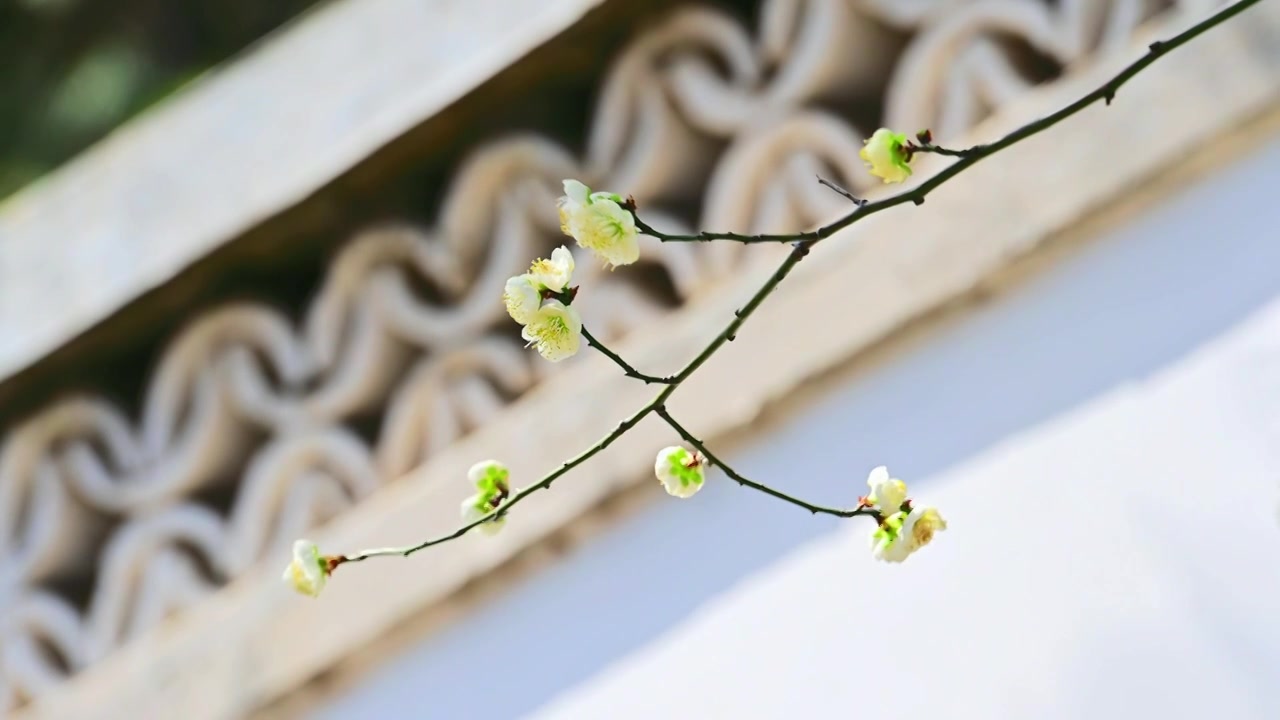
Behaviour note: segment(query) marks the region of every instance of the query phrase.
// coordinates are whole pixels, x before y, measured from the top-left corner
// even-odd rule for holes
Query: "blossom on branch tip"
[[[468,470],[468,479],[476,487],[477,492],[463,501],[460,508],[463,521],[468,524],[476,522],[499,508],[510,497],[509,469],[499,461],[487,460],[475,464]],[[499,517],[483,523],[477,529],[487,535],[496,534],[505,523],[505,517]]]
[[[700,453],[692,452],[681,446],[673,446],[662,449],[657,455],[654,468],[656,477],[662,484],[667,493],[677,498],[687,498],[698,492],[704,484],[706,460]]]
[[[480,492],[465,499],[461,504],[461,516],[464,523],[471,524],[490,514],[497,506],[490,507],[489,502]],[[505,515],[480,524],[476,529],[483,534],[491,536],[497,534],[505,524],[506,520]]]
[[[533,262],[527,276],[535,287],[541,290],[545,289],[557,294],[561,293],[568,289],[575,267],[575,263],[572,253],[566,247],[562,246],[553,251],[549,259],[538,259]]]
[[[542,298],[539,289],[535,285],[531,276],[526,274],[510,278],[506,283],[503,296],[507,311],[514,321],[524,326],[535,317],[540,307]]]
[[[563,185],[565,194],[558,202],[561,229],[567,235],[574,238],[579,246],[589,249],[613,267],[635,263],[639,257],[638,232],[633,214],[622,206],[623,200],[616,194],[600,192],[592,193],[587,186],[577,180],[565,179]]]
[[[917,549],[930,543],[936,533],[947,529],[947,524],[936,508],[913,509],[904,523],[903,532],[911,535]]]
[[[890,477],[886,466],[878,466],[870,472],[867,481],[870,491],[866,497],[867,501],[886,515],[898,512],[907,498],[907,487],[902,480]]]
[[[535,345],[539,353],[548,361],[558,362],[572,356],[578,352],[580,345],[582,322],[578,312],[571,306],[567,306],[556,300],[549,300],[541,306],[524,328],[521,336],[531,345]]]
[[[508,493],[510,471],[504,464],[495,460],[486,460],[474,464],[468,471],[468,481],[481,492],[494,493]]]
[[[935,508],[912,509],[909,513],[901,511],[886,516],[871,535],[871,545],[875,559],[886,562],[901,563],[912,554],[931,542],[935,534],[947,528],[946,522]]]
[[[880,128],[868,139],[864,142],[864,146],[859,153],[860,158],[866,163],[871,174],[881,178],[884,183],[901,183],[911,175],[912,171],[909,164],[910,158],[907,150],[908,140],[905,134],[897,133],[885,128]]]
[[[293,546],[293,559],[284,571],[282,579],[298,592],[311,597],[317,597],[325,585],[333,565],[329,558],[320,555],[318,547],[314,543],[304,539],[298,539]]]

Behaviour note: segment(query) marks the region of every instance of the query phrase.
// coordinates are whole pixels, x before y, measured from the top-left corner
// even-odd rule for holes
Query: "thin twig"
[[[584,325],[581,330],[583,336],[591,347],[595,348],[623,369],[626,376],[643,381],[646,384],[672,384],[676,382],[676,378],[669,376],[654,376],[641,373],[628,363],[620,356],[609,349],[589,332]]]
[[[859,515],[875,516],[870,509],[844,510],[813,505],[741,476],[718,459],[701,443],[667,414],[665,404],[678,388],[722,346],[733,339],[742,325],[809,252],[813,245],[869,215],[908,202],[922,203],[927,194],[981,160],[1051,127],[1100,100],[1109,104],[1123,85],[1163,55],[1261,1],[1241,0],[1166,41],[1152,43],[1147,54],[1127,67],[1099,88],[1059,111],[1024,126],[995,142],[956,152],[964,153],[963,157],[914,189],[884,200],[864,204],[835,222],[814,230],[785,235],[750,235],[704,232],[693,235],[670,235],[655,230],[636,217],[637,228],[643,233],[670,242],[726,240],[748,243],[793,243],[793,249],[775,271],[718,335],[682,369],[673,376],[659,379],[636,372],[629,364],[584,333],[585,337],[633,377],[666,384],[663,390],[604,437],[533,484],[516,492],[496,510],[453,531],[410,546],[369,550],[335,558],[338,563],[360,561],[373,557],[394,555],[405,556],[459,538],[481,524],[505,515],[517,504],[533,493],[549,488],[557,479],[608,447],[651,413],[657,413],[679,434],[736,482],[816,513],[848,517]]]
[[[734,320],[675,376],[674,381],[666,386],[657,396],[630,416],[598,442],[546,475],[534,484],[515,492],[510,499],[489,514],[461,526],[453,531],[410,546],[364,551],[341,557],[341,562],[359,562],[370,558],[395,555],[408,556],[430,547],[457,539],[483,523],[497,518],[509,512],[511,508],[533,493],[549,488],[555,480],[605,449],[669,399],[683,381],[709,359],[719,347],[729,340],[737,329],[763,302],[781,281],[808,252],[808,245],[798,243],[785,261],[771,277],[740,310],[736,311]]]
[[[845,518],[860,516],[868,516],[879,520],[881,514],[873,508],[863,505],[852,509],[843,509],[816,505],[745,477],[716,456],[699,440],[673,418],[664,406],[660,405],[653,410],[690,445],[700,452],[709,462],[718,467],[731,479],[741,485],[758,491],[790,504],[800,507],[814,514],[822,514]]]
[[[557,479],[605,449],[628,431],[654,410],[675,386],[671,386],[651,402],[634,413],[603,438],[586,450],[567,461],[534,484],[516,492],[504,503],[491,513],[464,525],[453,531],[410,546],[362,551],[342,558],[342,562],[358,562],[374,557],[395,555],[408,556],[427,548],[459,538],[477,526],[506,514],[517,504],[533,493],[549,488]]]
[[[1100,87],[1053,114],[1027,124],[996,141],[955,152],[962,155],[961,159],[913,189],[885,199],[863,205],[831,223],[813,230],[788,234],[764,234],[750,235],[728,232],[700,232],[696,234],[671,234],[660,232],[636,218],[637,229],[664,242],[697,242],[713,240],[727,240],[745,243],[785,243],[801,241],[820,241],[870,215],[910,202],[921,205],[929,193],[980,161],[1056,125],[1099,101],[1110,104],[1122,86],[1164,55],[1261,1],[1257,0],[1240,0],[1170,39],[1152,43],[1146,54],[1126,67]]]
[[[843,188],[830,181],[818,175],[817,179],[820,184],[834,191],[850,201],[856,206],[860,207],[868,203],[867,199],[862,199],[855,196],[851,193]]]
[[[913,144],[911,150],[917,153],[929,153],[939,155],[961,158],[966,158],[975,155],[979,146],[963,149],[952,149],[943,147],[929,143]]]

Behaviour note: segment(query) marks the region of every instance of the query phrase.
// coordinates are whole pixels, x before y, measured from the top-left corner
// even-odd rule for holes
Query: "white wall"
[[[815,518],[720,481],[687,502],[664,501],[374,673],[367,682],[314,715],[318,718],[691,718],[860,717],[924,711],[946,718],[1280,718],[1280,535],[1275,512],[1280,483],[1280,154],[1279,142],[1162,206],[933,337],[897,361],[830,394],[761,444],[729,453],[738,470],[832,504],[845,504],[862,492],[866,469],[885,462],[923,499],[941,506],[952,528],[903,567],[876,565],[866,549],[867,522]]]

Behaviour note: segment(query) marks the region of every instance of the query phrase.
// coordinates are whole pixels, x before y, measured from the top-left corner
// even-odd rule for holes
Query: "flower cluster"
[[[509,470],[506,466],[496,460],[487,460],[475,464],[469,469],[468,478],[478,491],[461,503],[461,515],[464,523],[471,524],[483,518],[499,508],[510,495]],[[505,523],[505,516],[498,516],[479,525],[477,529],[488,535],[495,535]]]
[[[299,593],[312,597],[317,597],[324,587],[328,577],[339,562],[339,558],[320,555],[317,545],[310,541],[301,539],[294,542],[292,560],[285,570],[282,579]]]
[[[654,468],[655,474],[668,494],[680,498],[689,498],[702,488],[705,478],[706,457],[697,452],[692,452],[681,446],[673,446],[662,449],[657,455]]]
[[[502,296],[509,316],[524,327],[521,336],[547,360],[557,362],[572,356],[578,352],[581,342],[582,321],[578,313],[570,304],[575,293],[569,286],[575,266],[574,258],[569,250],[563,246],[552,251],[550,259],[535,259],[527,273],[508,279]]]
[[[871,536],[871,547],[877,560],[899,563],[921,548],[930,543],[934,534],[947,528],[947,523],[935,508],[914,508],[908,498],[906,485],[902,480],[891,477],[886,467],[880,466],[872,470],[867,481],[871,492],[860,500],[863,506],[875,509],[880,517],[880,523]]]
[[[527,273],[508,279],[502,294],[508,314],[523,327],[522,337],[548,361],[558,362],[576,354],[580,350],[582,331],[581,317],[571,305],[578,289],[570,286],[575,265],[572,253],[563,246],[553,251],[549,259],[536,259]],[[631,206],[615,193],[593,192],[578,180],[566,179],[563,184],[565,194],[558,202],[561,229],[582,247],[587,248],[612,267],[634,263],[639,257],[638,232]]]
[[[584,184],[576,180],[567,179],[562,182],[565,195],[558,202],[561,230],[576,241],[579,246],[589,249],[612,267],[627,265],[636,262],[639,257],[638,232],[634,216],[619,195],[605,192],[593,192]]]

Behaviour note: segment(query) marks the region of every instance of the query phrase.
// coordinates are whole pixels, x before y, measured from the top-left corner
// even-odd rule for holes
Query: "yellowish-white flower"
[[[548,300],[537,312],[526,325],[522,333],[523,338],[531,345],[535,345],[539,353],[548,361],[558,362],[574,355],[579,351],[582,326],[581,318],[575,309],[556,300]]]
[[[317,597],[324,587],[330,571],[327,559],[320,555],[318,547],[314,543],[304,539],[298,539],[293,546],[293,558],[285,570],[282,579],[298,592],[311,597]]]
[[[899,511],[907,498],[907,487],[902,480],[891,477],[886,466],[878,466],[870,472],[867,481],[870,491],[866,499],[886,514],[891,514]]]
[[[909,143],[905,134],[897,133],[885,128],[880,128],[866,141],[858,156],[866,163],[871,174],[881,178],[884,183],[901,183],[910,176],[912,172],[905,147]]]
[[[930,507],[921,509],[913,509],[909,514],[903,524],[903,533],[911,538],[915,549],[922,548],[931,542],[936,533],[947,529],[947,524],[937,509]]]
[[[615,194],[600,192],[592,193],[587,186],[577,180],[567,179],[563,182],[565,195],[558,202],[561,228],[564,233],[574,238],[578,245],[592,251],[613,267],[635,263],[639,257],[638,232],[633,214],[623,207],[621,197]]]
[[[662,484],[667,493],[678,498],[688,498],[698,492],[704,485],[706,460],[702,455],[679,446],[663,448],[657,455],[654,468],[656,477]]]
[[[496,509],[496,504],[493,508],[489,506],[489,501],[482,492],[465,498],[461,505],[461,516],[464,523],[469,525],[479,520]],[[476,527],[476,530],[486,535],[492,536],[497,534],[505,524],[506,520],[505,514],[499,518],[485,522]]]
[[[572,253],[568,248],[562,246],[552,251],[550,259],[538,259],[533,262],[527,275],[535,286],[556,293],[562,293],[568,288],[575,268],[575,263]]]
[[[898,512],[887,516],[871,535],[871,545],[875,559],[886,562],[901,563],[913,553],[930,543],[936,533],[946,529],[947,524],[936,509],[932,508],[914,509],[910,512]]]
[[[508,313],[518,323],[525,325],[535,317],[540,307],[542,301],[540,291],[535,285],[530,275],[521,275],[513,277],[508,280],[504,289],[503,298]]]
[[[475,464],[468,470],[468,479],[477,489],[477,493],[465,499],[460,508],[463,521],[468,524],[478,521],[498,508],[510,496],[509,469],[503,464],[495,460],[485,460]],[[481,532],[488,535],[495,535],[505,524],[505,516],[485,522],[476,528]]]

